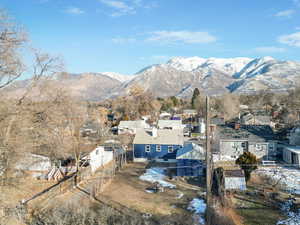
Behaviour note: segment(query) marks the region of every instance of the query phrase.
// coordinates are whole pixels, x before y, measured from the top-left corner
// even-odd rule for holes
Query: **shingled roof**
[[[133,143],[134,144],[151,144],[170,145],[182,145],[184,144],[183,131],[178,129],[179,130],[159,129],[157,131],[157,135],[153,136],[151,131],[147,131],[143,129],[138,129],[135,136]]]
[[[252,141],[266,141],[270,140],[275,139],[275,136],[273,131],[271,127],[267,125],[241,125],[239,129],[234,129],[232,126],[228,125],[218,126],[219,130],[219,133],[220,139],[229,139],[236,140],[236,139]]]

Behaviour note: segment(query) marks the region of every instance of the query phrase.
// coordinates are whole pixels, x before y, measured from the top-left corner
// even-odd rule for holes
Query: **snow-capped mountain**
[[[134,78],[134,76],[132,75],[126,75],[113,72],[102,72],[100,73],[109,77],[117,80],[121,82],[125,82],[130,80]]]
[[[231,75],[233,75],[238,72],[245,67],[248,63],[252,61],[254,59],[244,57],[230,58],[208,58],[208,59],[197,57],[191,57],[187,58],[181,57],[175,57],[168,61],[166,64],[178,70],[185,71],[191,71],[200,70],[204,68],[215,69]]]
[[[239,93],[255,93],[259,91],[265,90],[277,92],[283,92],[300,85],[300,62],[290,61],[281,61],[268,56],[255,59],[239,57],[237,58],[210,58],[192,57],[188,58],[180,57],[173,58],[163,64],[151,65],[141,70],[133,75],[124,75],[110,72],[98,73],[68,74],[64,73],[52,81],[54,85],[68,88],[75,97],[88,100],[101,100],[127,94],[131,88],[137,85],[151,92],[156,96],[165,97],[169,96],[188,97],[192,95],[194,89],[197,88],[203,93],[210,95],[221,95],[228,92]],[[21,91],[26,82],[21,84],[13,86],[9,91],[16,90]]]
[[[196,87],[207,94],[214,95],[219,95],[227,92],[248,93],[258,92],[262,90],[277,91],[285,91],[296,86],[300,77],[300,63],[291,61],[280,61],[268,56],[254,59],[244,57],[230,58],[208,58],[208,59],[197,57],[183,58],[185,57],[177,57],[170,59],[166,64],[153,65],[145,68],[136,74],[136,77],[121,87],[126,90],[135,85],[139,85],[159,96],[169,96],[173,95],[183,97],[190,96]],[[113,93],[120,93],[118,90]]]

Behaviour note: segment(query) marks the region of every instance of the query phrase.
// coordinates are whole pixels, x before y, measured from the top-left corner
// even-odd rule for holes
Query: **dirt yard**
[[[145,189],[153,185],[149,182],[140,180],[139,178],[145,171],[146,164],[138,163],[129,164],[118,173],[112,182],[98,198],[104,201],[108,201],[112,204],[119,204],[135,210],[142,213],[149,213],[155,215],[166,215],[187,213],[188,203],[194,198],[198,196],[197,194],[201,189],[193,185],[183,184],[183,182],[175,181],[167,181],[177,186],[173,189],[165,188],[164,192],[156,193],[147,193]]]
[[[17,184],[6,186],[1,186],[0,189],[0,204],[1,208],[9,208],[14,207],[23,199],[27,199],[31,197],[35,194],[51,186],[57,182],[53,182],[44,180],[38,180],[29,176],[26,176],[26,177],[19,179]],[[2,218],[4,222],[5,225],[18,225],[18,221],[14,219],[10,218]],[[1,220],[0,223],[1,225]]]

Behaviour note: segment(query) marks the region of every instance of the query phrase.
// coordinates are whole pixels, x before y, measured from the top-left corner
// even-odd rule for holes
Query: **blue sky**
[[[51,54],[62,56],[68,72],[95,72],[112,71],[127,74],[132,74],[151,64],[166,62],[170,58],[176,56],[225,57],[237,57],[244,56],[249,57],[272,56],[279,59],[300,60],[300,0],[188,0],[1,0],[0,7],[6,9],[10,15],[14,17],[17,22],[23,25],[29,34],[33,46]]]

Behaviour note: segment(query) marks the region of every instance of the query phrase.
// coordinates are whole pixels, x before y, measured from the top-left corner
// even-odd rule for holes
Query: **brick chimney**
[[[237,130],[240,129],[240,123],[236,122],[235,121],[234,128],[235,129]]]

